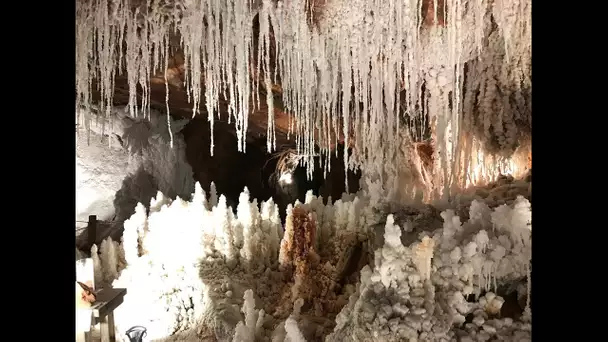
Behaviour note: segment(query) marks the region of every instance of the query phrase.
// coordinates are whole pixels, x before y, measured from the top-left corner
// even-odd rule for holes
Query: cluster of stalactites
[[[239,151],[244,151],[249,113],[260,105],[259,87],[269,89],[280,78],[284,107],[291,117],[290,124],[302,162],[308,165],[311,177],[315,157],[321,154],[325,159],[340,140],[353,149],[353,154],[344,153],[344,162],[350,167],[360,167],[372,174],[381,166],[388,170],[399,168],[395,155],[400,132],[409,127],[413,140],[433,139],[437,186],[444,192],[467,176],[468,168],[460,162],[466,158],[467,139],[475,139],[499,150],[514,149],[530,121],[529,87],[530,83],[531,0],[429,0],[424,2],[388,0],[370,2],[363,0],[334,0],[323,3],[320,19],[311,26],[306,0],[279,1],[265,0],[173,0],[90,0],[77,4],[76,69],[77,107],[91,103],[94,84],[99,91],[101,107],[108,113],[113,102],[114,82],[118,74],[126,74],[129,88],[129,107],[131,115],[147,114],[150,104],[150,75],[167,70],[171,42],[180,36],[185,62],[185,87],[195,116],[204,105],[211,127],[219,113],[220,97],[228,102],[228,120],[236,125]],[[275,149],[275,113],[272,92],[267,90],[268,124],[268,150]],[[166,85],[167,112],[170,86]],[[255,17],[259,23],[259,31],[254,31]]]

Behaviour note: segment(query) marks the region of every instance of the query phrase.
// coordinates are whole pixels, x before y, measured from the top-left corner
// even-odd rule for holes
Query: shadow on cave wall
[[[272,197],[279,207],[281,219],[285,220],[285,210],[288,204],[293,203],[297,199],[303,202],[307,191],[312,190],[315,195],[322,195],[326,200],[329,195],[334,201],[340,198],[345,189],[344,174],[344,165],[342,161],[343,148],[338,148],[338,153],[332,153],[331,164],[331,171],[324,180],[322,167],[317,164],[312,180],[307,180],[305,167],[301,166],[296,169],[293,175],[293,183],[289,186],[281,186],[272,174],[276,170],[278,159],[266,152],[266,137],[248,137],[246,149],[246,153],[237,152],[237,137],[232,133],[233,126],[223,122],[215,122],[214,149],[214,156],[210,155],[210,126],[206,117],[198,116],[189,122],[182,132],[186,143],[186,157],[193,170],[193,178],[200,183],[203,189],[208,192],[212,181],[215,183],[218,195],[222,194],[226,196],[227,204],[235,210],[240,194],[246,186],[252,198],[257,198],[258,202],[265,201]],[[360,174],[349,171],[349,192],[358,192]]]

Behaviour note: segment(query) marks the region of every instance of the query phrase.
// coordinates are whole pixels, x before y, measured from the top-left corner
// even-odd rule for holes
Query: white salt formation
[[[520,196],[514,208],[504,207],[493,212],[482,203],[472,206],[470,216],[475,217],[464,224],[449,210],[442,213],[444,228],[433,231],[432,238],[424,236],[421,243],[414,243],[408,248],[401,244],[399,227],[392,224],[393,218],[389,216],[385,230],[385,246],[375,253],[375,264],[372,270],[367,266],[361,272],[361,281],[355,294],[337,319],[337,326],[327,341],[366,340],[399,341],[408,340],[445,341],[487,341],[493,339],[518,341],[531,340],[531,323],[529,314],[524,314],[520,321],[499,317],[504,300],[490,291],[505,283],[527,276],[531,260],[531,231],[529,202]],[[430,261],[427,251],[422,259],[419,250],[437,242],[436,253],[432,258],[431,274],[427,273],[429,264],[420,267],[422,263]],[[483,291],[485,295],[472,302],[465,300],[465,296],[473,294],[478,298]],[[484,212],[491,214],[491,218],[484,216]],[[472,317],[472,322],[467,322],[467,316]]]
[[[129,107],[115,107],[110,115],[111,120],[106,120],[94,110],[88,112],[84,110],[78,111],[79,116],[95,115],[95,120],[89,123],[90,131],[77,126],[77,216],[76,220],[86,222],[89,215],[96,215],[99,220],[123,222],[133,214],[133,209],[138,202],[148,203],[158,190],[173,198],[177,196],[188,198],[194,187],[191,166],[187,163],[185,153],[186,145],[180,132],[189,120],[172,121],[171,127],[166,126],[167,116],[152,110],[147,118],[134,118],[127,116]],[[112,142],[109,149],[107,141]],[[173,138],[173,146],[169,145]]]
[[[129,160],[128,166],[123,172],[125,177],[120,188],[113,199],[116,212],[116,221],[120,224],[131,216],[135,207],[138,202],[148,203],[153,196],[159,191],[172,198],[178,196],[188,199],[194,187],[194,183],[192,169],[185,158],[186,144],[180,132],[189,120],[181,120],[175,121],[168,116],[151,109],[147,118],[141,117],[132,118],[124,114],[129,108],[125,107],[114,111],[116,120],[121,122],[121,140],[124,148],[128,150]],[[171,126],[166,126],[167,118],[170,118]]]
[[[77,107],[90,108],[94,79],[101,93],[100,110],[110,116],[113,101],[115,76],[126,74],[130,93],[128,109],[131,116],[150,115],[150,78],[159,75],[164,78],[168,97],[170,45],[179,38],[185,59],[185,87],[195,116],[204,104],[211,126],[219,112],[220,97],[229,102],[227,119],[234,122],[239,140],[238,149],[244,152],[249,113],[261,100],[257,92],[261,84],[268,89],[280,79],[283,104],[294,120],[291,125],[303,161],[313,168],[316,145],[327,159],[332,145],[340,139],[353,148],[353,155],[344,154],[344,162],[351,167],[361,167],[372,181],[378,181],[386,191],[396,185],[405,186],[412,181],[398,177],[398,172],[407,156],[394,142],[406,134],[414,141],[431,141],[433,148],[427,173],[431,178],[415,187],[435,198],[471,184],[490,181],[499,173],[522,174],[525,170],[515,160],[529,151],[528,140],[531,117],[531,0],[442,0],[402,1],[330,0],[326,1],[216,0],[82,0],[77,3],[76,28],[76,81]],[[267,91],[269,151],[275,147],[273,97]],[[84,125],[90,126],[91,117],[87,114]],[[259,24],[259,32],[254,32],[254,21]],[[139,86],[142,93],[140,102],[136,92]],[[315,21],[308,19],[312,7]],[[170,129],[170,145],[174,144]]]
[[[128,154],[116,139],[117,135],[111,134],[104,135],[93,122],[91,130],[87,131],[84,127],[77,127],[76,132],[76,214],[77,226],[85,226],[89,215],[96,215],[99,220],[111,220],[115,214],[113,201],[116,191],[120,189],[129,160]],[[110,147],[108,142],[113,140]]]
[[[412,1],[380,0],[81,0],[76,7],[76,83],[78,124],[111,136],[119,126],[127,133],[122,140],[138,161],[116,202],[126,210],[122,242],[107,240],[90,250],[101,283],[129,289],[123,305],[115,312],[119,339],[125,340],[124,331],[135,325],[145,325],[150,340],[197,341],[449,341],[530,340],[531,207],[530,203],[531,175],[519,181],[530,166],[531,86],[531,0],[434,0]],[[245,151],[248,118],[261,103],[259,87],[265,87],[268,112],[267,148],[276,149],[273,94],[269,89],[279,87],[297,147],[296,159],[307,164],[309,176],[318,158],[327,161],[338,141],[353,151],[343,154],[346,168],[362,168],[362,190],[333,202],[307,194],[305,202],[289,205],[284,228],[273,199],[259,203],[244,189],[235,213],[212,183],[209,196],[191,182],[191,172],[183,157],[183,141],[178,133],[186,121],[176,122],[151,110],[151,77],[161,77],[165,81],[167,113],[173,78],[167,70],[173,49],[184,52],[185,90],[195,116],[205,107],[212,129],[217,116],[235,124],[239,151]],[[129,89],[128,117],[112,110],[116,75],[124,73]],[[157,183],[158,194],[129,195],[129,191],[141,191],[137,181]],[[106,119],[91,115],[94,84],[102,97],[98,109]],[[227,101],[227,119],[220,112],[220,101]]]
[[[450,209],[440,212],[429,206],[422,208],[404,207],[387,216],[381,206],[373,208],[365,191],[324,206],[322,199],[308,193],[306,203],[289,206],[284,235],[279,222],[277,208],[271,201],[261,203],[261,211],[244,190],[235,216],[221,195],[218,204],[210,208],[206,195],[198,183],[192,201],[171,200],[159,193],[151,202],[148,216],[140,204],[126,223],[123,244],[104,240],[99,259],[95,246],[92,252],[96,267],[101,267],[104,283],[129,289],[124,303],[116,312],[117,335],[125,341],[124,332],[133,325],[147,326],[149,339],[180,341],[216,340],[221,341],[346,341],[350,340],[399,341],[415,339],[433,341],[445,340],[482,341],[493,339],[524,341],[530,340],[531,319],[529,306],[521,315],[507,315],[503,308],[507,299],[495,294],[505,287],[516,287],[519,296],[527,297],[531,262],[531,211],[529,201],[521,196],[492,210],[481,200],[473,200],[469,207],[468,219],[462,220]]]

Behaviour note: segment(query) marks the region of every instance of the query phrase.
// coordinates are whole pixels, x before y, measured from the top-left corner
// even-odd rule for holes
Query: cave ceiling
[[[179,36],[173,36],[170,54],[166,76],[167,84],[163,72],[159,71],[150,78],[149,92],[150,96],[150,107],[165,113],[168,105],[171,114],[176,118],[193,119],[193,104],[189,101],[185,83],[186,71],[184,65],[184,57],[181,49]],[[253,60],[251,64],[251,73],[252,82],[260,83],[257,92],[250,100],[250,110],[247,137],[248,142],[260,141],[266,138],[268,123],[268,108],[266,102],[266,90],[262,78],[257,71],[257,60]],[[282,104],[282,90],[280,78],[277,73],[276,83],[272,84],[272,90],[274,101],[274,120],[277,150],[295,147],[294,135],[289,133],[290,125],[294,125],[287,110]],[[220,113],[215,118],[214,134],[223,134],[227,133],[237,136],[233,118],[229,124],[228,103],[225,97],[220,96]],[[125,70],[116,74],[114,93],[114,106],[125,106],[129,101],[129,87]],[[444,0],[423,0],[421,6],[422,13],[425,13],[424,25],[434,25],[434,17],[433,2],[437,1],[442,12]],[[312,26],[322,18],[322,7],[328,0],[310,0],[308,17]],[[253,23],[253,55],[256,59],[259,33],[259,24],[256,16]],[[271,27],[270,40],[270,66],[273,73],[275,69],[275,43]],[[205,119],[208,115],[205,105],[205,98],[201,97],[198,116]],[[93,90],[93,102],[98,102],[100,98],[100,92]],[[201,94],[205,91],[204,74],[201,78]],[[138,96],[141,100],[141,88],[138,84]],[[167,87],[170,92],[166,103],[166,91]],[[446,25],[441,18],[437,24]],[[344,137],[340,136],[337,141],[344,142]],[[252,92],[256,91],[253,86]]]

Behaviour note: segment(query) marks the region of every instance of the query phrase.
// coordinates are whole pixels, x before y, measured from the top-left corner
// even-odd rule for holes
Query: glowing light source
[[[291,173],[284,173],[280,176],[279,181],[280,183],[287,184],[292,184],[293,182],[293,178]]]

